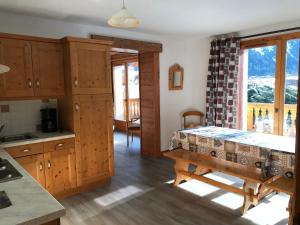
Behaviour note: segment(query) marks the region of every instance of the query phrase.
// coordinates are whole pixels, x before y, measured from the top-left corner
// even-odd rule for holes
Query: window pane
[[[139,91],[139,73],[138,62],[131,62],[133,63],[128,63],[128,95],[129,99],[128,100],[128,108],[129,118],[140,116],[140,110]]]
[[[243,124],[247,124],[247,130],[268,133],[273,133],[274,129],[274,106],[275,86],[276,64],[276,46],[270,46],[255,48],[251,48],[244,51],[243,58],[243,74],[244,84],[247,88],[247,94],[243,94],[247,96],[244,102],[246,102],[247,114],[247,123],[245,120]]]
[[[286,48],[286,56],[285,79],[285,89],[284,112],[283,131],[283,135],[288,136],[295,137],[296,127],[296,118],[297,100],[298,82],[299,60],[299,47],[300,39],[296,39],[292,40],[288,40]]]
[[[114,90],[114,104],[115,106],[114,115],[115,113],[114,118],[117,120],[125,120],[125,113],[126,95],[125,90],[126,92],[125,83],[125,66],[123,65],[119,66],[117,66],[113,67]]]
[[[129,99],[135,98],[139,98],[139,73],[138,62],[134,62],[132,63],[128,63],[128,93]]]

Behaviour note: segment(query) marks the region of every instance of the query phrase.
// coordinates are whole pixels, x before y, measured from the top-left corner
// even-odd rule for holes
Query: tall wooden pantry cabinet
[[[76,169],[77,173],[77,185],[80,187],[86,187],[104,183],[109,180],[114,173],[113,144],[113,110],[111,80],[110,54],[111,42],[107,41],[68,37],[64,39],[65,69],[65,97],[59,101],[60,111],[64,128],[75,132]]]

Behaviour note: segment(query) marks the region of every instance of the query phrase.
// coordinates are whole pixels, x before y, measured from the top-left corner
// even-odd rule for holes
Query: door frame
[[[141,76],[139,76],[140,90],[140,103],[141,125],[141,152],[142,156],[157,157],[162,155],[161,151],[160,128],[160,93],[159,70],[160,69],[159,62],[159,53],[161,53],[163,49],[161,43],[157,43],[121,38],[114,37],[108,36],[96,35],[92,34],[91,37],[93,39],[108,40],[113,42],[112,46],[112,50],[123,49],[133,50],[138,51],[139,61],[139,65],[140,71],[143,67],[140,63],[140,59],[144,59],[146,58],[150,59],[147,65],[147,70],[151,69],[146,73],[152,77],[146,79],[153,81],[151,84],[147,83],[147,89],[149,88],[155,93],[150,97],[144,98],[142,94],[142,88],[143,82]],[[149,101],[151,101],[152,106],[153,107],[149,108]],[[151,117],[149,113],[148,114],[150,108],[151,112]],[[149,126],[149,124],[154,124],[154,126]],[[147,120],[145,118],[147,112]],[[149,134],[151,136],[149,139]]]
[[[300,225],[300,150],[299,152],[300,144],[300,122],[299,117],[300,119],[300,97],[299,99],[300,93],[300,79],[298,79],[298,95],[297,110],[297,114],[296,121],[297,119],[296,132],[296,138],[295,157],[295,185],[294,183],[295,196],[293,204],[293,225]],[[299,71],[299,77],[300,75],[300,69]],[[299,65],[300,67],[300,63],[299,61]]]

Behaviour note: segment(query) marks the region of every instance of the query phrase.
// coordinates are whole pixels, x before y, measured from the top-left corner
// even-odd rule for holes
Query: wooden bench
[[[176,176],[174,184],[175,186],[179,185],[181,181],[195,179],[226,190],[240,195],[244,196],[244,201],[243,206],[241,212],[242,214],[246,213],[248,209],[252,206],[256,206],[259,200],[263,198],[267,195],[274,191],[271,187],[267,186],[269,183],[273,182],[273,178],[267,179],[262,178],[260,170],[255,168],[244,166],[240,164],[227,161],[206,155],[196,152],[187,151],[182,149],[172,151],[164,153],[164,156],[175,160],[175,168]],[[212,172],[221,172],[233,176],[237,177],[244,180],[243,188],[241,189],[209,178],[204,176],[204,175]],[[191,164],[197,167],[194,172],[189,172],[189,165]]]
[[[294,187],[294,180],[292,179],[288,179],[281,176],[279,177],[277,177],[273,178],[273,182],[267,184],[267,187],[274,190],[278,192],[282,192],[287,194],[290,195],[289,205],[288,206],[287,210],[289,213],[289,220],[288,224],[291,225],[293,224],[292,217],[292,213],[293,209],[292,206],[294,199],[294,192],[295,194]]]

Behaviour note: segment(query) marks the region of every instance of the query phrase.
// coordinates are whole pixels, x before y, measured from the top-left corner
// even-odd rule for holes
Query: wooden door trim
[[[109,41],[113,42],[112,46],[115,48],[128,49],[136,50],[140,52],[162,52],[163,48],[161,43],[150,42],[144,41],[135,40],[122,38],[107,36],[91,34],[91,38],[94,39]]]

